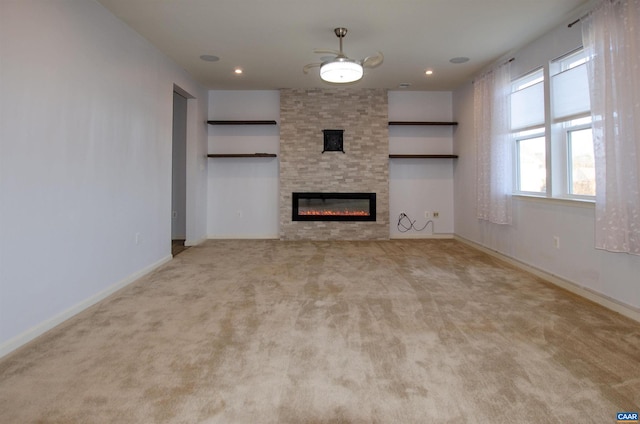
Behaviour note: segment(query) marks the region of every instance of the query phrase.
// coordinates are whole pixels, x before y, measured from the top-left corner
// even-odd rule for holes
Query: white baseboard
[[[214,235],[209,235],[207,239],[214,240],[228,240],[245,239],[266,240],[279,239],[279,234],[271,235],[267,235],[263,234],[257,235],[248,235],[221,235],[220,236]]]
[[[185,240],[184,245],[190,247],[198,245],[206,241],[208,239],[204,238],[199,238],[201,239],[193,240]]]
[[[131,275],[100,292],[84,300],[55,316],[16,336],[0,345],[0,358],[5,356],[72,317],[135,281],[171,260],[172,256],[168,255],[155,263]]]
[[[518,260],[492,249],[457,235],[454,238],[470,246],[537,276],[561,288],[591,301],[631,319],[640,322],[640,309],[631,306],[596,291],[560,277]]]
[[[436,233],[432,234],[416,233],[395,233],[390,235],[390,239],[394,240],[399,239],[453,239],[455,235],[448,233]]]

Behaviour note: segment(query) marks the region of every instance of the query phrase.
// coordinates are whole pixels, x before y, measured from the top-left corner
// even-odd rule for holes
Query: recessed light
[[[235,74],[242,74],[243,72],[244,71],[240,68],[236,68],[234,71]]]
[[[468,62],[470,59],[467,57],[455,57],[451,59],[450,58],[450,62],[455,64],[459,64]]]
[[[433,73],[433,71],[431,70],[426,70],[425,74],[428,75],[432,75]]]
[[[209,62],[214,62],[219,61],[219,57],[218,57],[214,55],[210,55],[204,54],[206,55],[201,55],[200,58],[201,60]]]

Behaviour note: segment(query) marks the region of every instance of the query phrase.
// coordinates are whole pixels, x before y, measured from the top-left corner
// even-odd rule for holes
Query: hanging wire
[[[425,230],[430,223],[432,226],[432,231],[434,231],[433,224],[434,226],[433,220],[428,220],[422,228],[418,228],[415,226],[416,220],[412,220],[408,215],[404,213],[400,213],[397,224],[397,228],[399,232],[403,233],[407,232],[412,229],[416,231],[421,231]]]

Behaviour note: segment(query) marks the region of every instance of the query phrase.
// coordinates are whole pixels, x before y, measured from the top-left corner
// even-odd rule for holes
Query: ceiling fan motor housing
[[[306,65],[302,70],[306,73],[310,67],[320,66],[320,76],[322,80],[332,83],[349,83],[357,81],[363,77],[364,72],[363,67],[374,67],[378,65],[382,62],[382,54],[378,52],[378,55],[368,57],[363,60],[357,60],[351,59],[344,54],[342,42],[348,31],[347,28],[342,27],[334,28],[334,33],[339,39],[339,44],[340,48],[335,58],[318,63]],[[316,49],[315,53],[328,52],[327,50]]]
[[[358,81],[363,77],[363,68],[359,61],[350,59],[345,57],[338,57],[322,64],[320,70],[320,75],[323,80],[333,83],[346,83]]]

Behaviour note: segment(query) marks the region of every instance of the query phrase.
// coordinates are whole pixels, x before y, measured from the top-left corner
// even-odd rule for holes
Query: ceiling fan
[[[340,47],[339,51],[328,49],[314,49],[314,53],[329,53],[337,56],[319,63],[312,63],[302,67],[305,74],[313,67],[320,67],[320,77],[325,81],[332,83],[349,83],[357,81],[361,79],[363,75],[363,68],[373,68],[378,66],[383,62],[384,56],[380,51],[373,55],[360,60],[351,59],[344,54],[342,46],[342,41],[347,33],[347,29],[342,27],[334,28],[334,32],[339,39]]]

